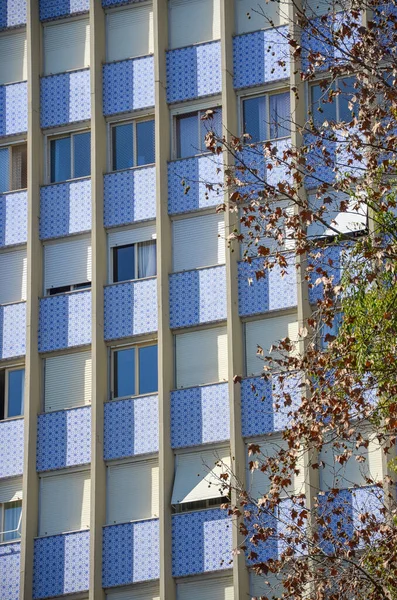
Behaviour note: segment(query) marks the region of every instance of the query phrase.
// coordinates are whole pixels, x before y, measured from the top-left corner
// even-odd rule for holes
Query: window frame
[[[320,86],[320,82],[326,81],[329,83],[328,88],[334,85],[335,87],[335,91],[340,90],[342,94],[344,90],[340,88],[340,82],[345,79],[356,78],[355,74],[347,74],[336,77],[333,81],[329,76],[318,77],[306,84],[307,94],[307,109],[306,113],[309,118],[309,113],[314,122],[316,123],[316,116],[321,118],[323,114],[316,109],[313,111],[312,90],[315,86]],[[340,98],[341,94],[339,94],[334,98],[335,110],[335,123],[340,123]],[[332,103],[326,102],[324,106],[332,106]],[[320,87],[323,96],[327,91],[323,89],[322,91]],[[321,123],[316,125],[321,128],[322,124]]]
[[[108,173],[117,173],[138,168],[144,168],[155,164],[155,160],[153,163],[148,163],[144,165],[137,165],[137,140],[136,129],[138,123],[153,121],[155,124],[155,115],[152,113],[131,119],[108,121],[108,133],[107,137],[108,141]],[[113,168],[114,153],[113,150],[113,129],[118,126],[128,125],[133,124],[133,166],[115,170]],[[155,144],[155,139],[154,142],[154,156],[156,151]]]
[[[144,342],[133,344],[128,344],[121,346],[115,346],[110,348],[110,378],[109,401],[116,401],[158,394],[158,390],[153,392],[139,393],[139,368],[140,364],[139,355],[139,350],[142,348],[156,346],[158,354],[158,339],[152,339]],[[125,396],[115,396],[116,379],[115,378],[115,362],[114,358],[116,352],[130,349],[135,349],[136,352],[135,357],[134,371],[135,383],[135,392],[138,391],[138,393],[132,394]],[[157,374],[157,381],[158,379],[158,372]]]
[[[13,543],[20,540],[21,538],[22,515],[23,503],[22,499],[16,499],[18,500],[13,500],[9,502],[0,503],[0,544]],[[20,503],[21,507],[21,511],[19,519],[17,529],[13,530],[4,531],[5,525],[5,513],[7,505],[13,504],[15,503]],[[8,540],[4,540],[4,535],[7,533],[16,533],[19,532],[19,536],[14,537]]]
[[[85,128],[69,131],[65,131],[59,134],[53,133],[47,135],[45,141],[45,150],[46,154],[45,169],[46,170],[45,179],[48,185],[56,185],[70,181],[84,179],[91,177],[91,163],[90,166],[90,174],[84,176],[74,177],[74,137],[77,135],[87,133],[91,134],[91,128],[83,127]],[[70,147],[71,151],[70,162],[70,169],[71,177],[62,181],[52,182],[51,179],[51,143],[57,140],[64,139],[66,138],[70,138]]]
[[[216,98],[211,101],[199,103],[181,108],[175,108],[170,111],[171,127],[171,156],[172,160],[184,160],[205,154],[209,154],[208,150],[203,150],[203,151],[184,158],[178,157],[178,147],[177,124],[178,117],[182,117],[191,114],[202,112],[209,110],[214,110],[222,112],[222,103],[220,98],[216,99]],[[200,118],[198,121],[198,141],[200,138]]]
[[[267,132],[264,140],[260,140],[257,142],[247,139],[246,144],[261,144],[268,141],[275,141],[289,139],[291,136],[291,126],[289,135],[285,135],[277,137],[271,137],[270,132],[271,123],[270,116],[270,97],[272,96],[289,93],[289,88],[282,87],[270,89],[266,89],[248,94],[239,94],[239,124],[240,137],[244,134],[244,101],[262,97],[266,97],[266,119],[265,124]]]
[[[9,189],[1,194],[5,194],[12,193],[18,191],[27,190],[27,179],[26,182],[26,187],[17,188],[13,189],[12,187],[13,175],[13,154],[14,148],[17,148],[23,146],[26,148],[26,155],[27,153],[27,140],[19,140],[12,143],[5,144],[0,146],[0,150],[8,149],[9,153],[9,158],[8,181],[8,185]],[[27,163],[26,168],[27,170]]]
[[[12,416],[8,416],[9,408],[9,399],[8,395],[9,387],[9,379],[8,374],[13,371],[17,371],[24,370],[24,377],[25,379],[26,371],[25,364],[19,364],[21,365],[16,364],[5,368],[1,370],[4,374],[4,410],[3,408],[4,415],[0,422],[7,420],[12,420],[22,418],[24,417],[24,414]]]
[[[135,281],[139,281],[147,279],[152,279],[157,276],[157,254],[156,257],[156,275],[152,276],[144,277],[139,277],[139,249],[141,245],[148,242],[151,242],[155,245],[157,253],[157,239],[149,238],[151,239],[136,242],[129,244],[128,243],[111,246],[109,248],[109,273],[110,285],[115,285]],[[114,281],[115,269],[115,251],[122,248],[131,247],[132,245],[134,248],[134,273],[136,276],[132,279],[121,280],[119,281]]]

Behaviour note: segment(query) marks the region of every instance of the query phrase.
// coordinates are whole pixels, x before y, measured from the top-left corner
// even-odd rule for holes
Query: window
[[[90,132],[84,132],[70,134],[62,137],[58,137],[50,140],[50,154],[49,158],[50,166],[49,170],[50,176],[50,183],[54,183],[70,179],[89,176],[91,172],[91,158],[90,154],[91,138]]]
[[[109,11],[106,17],[106,41],[107,61],[114,61],[152,54],[154,50],[153,33],[153,9],[151,1],[150,3],[142,3],[126,9]]]
[[[89,236],[84,236],[53,243],[49,243],[44,246],[44,290],[47,295],[51,295],[89,288],[91,284],[92,271],[91,256],[91,241]]]
[[[66,72],[67,71],[89,67],[90,63],[90,31],[88,18],[84,18],[58,23],[52,23],[44,26],[44,75]]]
[[[191,270],[202,267],[225,263],[225,227],[223,214],[218,214],[220,213],[190,218],[176,219],[173,223],[173,236],[172,240],[173,256],[173,271]]]
[[[176,596],[178,600],[235,600],[233,581],[233,578],[228,576],[220,577],[209,577],[201,576],[190,581],[188,577],[186,580],[178,580],[177,587],[177,594]],[[247,599],[252,597],[247,595]]]
[[[20,539],[21,535],[22,500],[17,500],[0,504],[0,542],[6,542]]]
[[[193,501],[175,505],[172,508],[173,513],[179,513],[197,511],[209,509],[219,507],[223,504],[227,504],[230,500],[227,496],[219,496],[219,497],[206,500]]]
[[[0,252],[0,276],[2,282],[7,282],[7,284],[0,285],[0,304],[5,304],[13,302],[19,302],[26,299],[27,295],[27,252],[26,248],[8,250]]]
[[[111,127],[112,145],[112,170],[115,171],[143,165],[151,164],[155,162],[155,140],[154,119],[148,120],[136,121],[114,125]]]
[[[26,189],[27,185],[27,143],[15,145],[0,148],[0,193],[22,189]]]
[[[349,104],[356,92],[354,87],[355,77],[348,77],[339,79],[334,83],[329,82],[325,87],[319,84],[314,84],[310,86],[310,108],[315,124],[319,127],[324,121],[333,122],[350,122],[357,109],[356,103],[350,109]],[[335,96],[329,102],[329,89],[340,92]]]
[[[61,294],[73,291],[75,291],[83,289],[89,289],[91,286],[91,282],[85,282],[83,283],[64,286],[55,287],[47,290],[47,294],[51,296],[54,295]]]
[[[113,282],[119,282],[156,276],[156,240],[121,246],[113,248]]]
[[[259,142],[290,136],[290,92],[277,93],[264,95],[247,98],[242,100],[243,126],[243,133],[251,136],[250,142]]]
[[[220,4],[219,0],[169,0],[169,45],[171,49],[218,39],[220,38]],[[190,27],[185,25],[190,23]]]
[[[157,345],[143,345],[114,350],[112,354],[113,366],[113,398],[120,398],[152,393],[158,391],[158,366]]]
[[[92,378],[92,369],[91,350],[85,350],[46,358],[44,362],[44,409],[46,412],[62,410],[87,405],[91,403]]]
[[[175,335],[176,371],[176,388],[190,387],[227,380],[228,378],[228,360],[227,337],[226,327],[217,327],[186,333]]]
[[[0,34],[0,55],[2,59],[0,62],[0,85],[24,81],[27,79],[27,46],[26,31],[21,32],[5,33]]]
[[[207,109],[186,113],[176,116],[175,121],[176,158],[184,158],[193,156],[207,151],[205,144],[205,137],[208,131],[213,130],[217,136],[221,136],[222,132],[222,112],[219,107],[218,109],[212,109],[215,111],[212,119],[206,120],[202,120],[207,110]]]
[[[266,28],[288,24],[288,5],[286,1],[261,3],[255,2],[251,0],[235,0],[235,12],[236,34],[246,33]]]
[[[16,367],[0,371],[0,419],[22,416],[24,411],[24,392],[25,370],[23,367]]]
[[[269,351],[271,346],[284,338],[289,337],[292,342],[298,342],[298,323],[296,314],[289,314],[281,316],[247,322],[245,325],[246,361],[246,376],[259,375],[263,372],[264,363],[262,357],[257,355],[257,347],[260,346],[263,350],[265,356],[269,355]],[[275,358],[279,357],[275,351],[270,355]],[[294,349],[291,351],[293,355]]]

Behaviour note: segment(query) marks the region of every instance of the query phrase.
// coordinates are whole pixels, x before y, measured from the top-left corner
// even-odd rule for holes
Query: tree
[[[256,142],[257,136],[248,131],[239,136],[230,131],[221,138],[210,130],[206,137],[207,148],[215,154],[225,153],[230,157],[225,170],[225,188],[229,199],[218,209],[239,212],[241,228],[229,234],[229,239],[244,244],[244,260],[251,266],[257,280],[268,277],[271,270],[280,269],[282,275],[295,268],[309,296],[297,339],[283,338],[271,348],[257,348],[263,360],[263,379],[274,382],[275,411],[287,411],[289,423],[278,446],[250,444],[250,469],[260,474],[263,488],[259,497],[231,476],[227,484],[237,489],[239,501],[228,509],[238,519],[246,541],[244,549],[256,572],[270,582],[265,597],[343,600],[397,599],[397,519],[393,473],[397,418],[397,222],[396,199],[397,172],[397,2],[382,4],[375,0],[329,5],[325,14],[317,14],[309,6],[295,4],[293,27],[284,36],[304,85],[309,85],[312,100],[306,120],[281,123],[294,132],[291,143],[272,141]],[[291,87],[291,97],[302,103],[303,84]],[[389,475],[379,475],[383,470],[374,467],[375,460],[388,466]],[[261,385],[253,386],[253,392],[261,395]],[[271,124],[280,127],[280,114]],[[236,386],[241,383],[241,374],[236,374]],[[204,117],[211,122],[211,111]]]

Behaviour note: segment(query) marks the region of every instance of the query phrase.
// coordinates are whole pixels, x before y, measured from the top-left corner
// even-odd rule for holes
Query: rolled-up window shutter
[[[55,287],[59,287],[82,283],[91,282],[91,275],[92,271],[91,260],[91,243],[89,237],[85,237],[46,245],[44,249],[45,269],[45,289],[48,290]]]
[[[176,48],[213,40],[220,39],[220,4],[219,0],[169,0],[169,44],[170,48]],[[185,26],[188,22],[192,26]]]
[[[109,591],[106,595],[107,600],[160,600],[158,586],[146,586],[148,585],[141,586],[138,590],[136,584],[134,584],[134,589],[124,589],[121,591]]]
[[[40,501],[39,536],[52,535],[70,531],[80,530],[89,528],[90,522],[90,474],[87,470],[77,472],[51,476],[41,478]]]
[[[155,239],[156,235],[156,225],[149,225],[151,226],[139,227],[120,231],[111,233],[108,236],[108,242],[109,248],[137,243],[139,242],[148,241]]]
[[[176,220],[173,223],[173,271],[179,271],[192,269],[220,264],[224,264],[225,260],[225,227],[223,214],[212,214],[199,217]]]
[[[70,354],[51,357],[45,360],[45,411],[55,411],[89,404],[91,400],[92,363],[90,351],[84,351]]]
[[[4,480],[0,482],[0,504],[17,501],[22,499],[22,477],[17,477]]]
[[[25,247],[24,249],[0,253],[0,304],[12,302],[17,302],[22,300],[26,300],[27,272],[27,255]]]
[[[226,327],[219,327],[182,334],[176,336],[176,383],[177,388],[194,386],[227,380],[228,376],[228,372],[227,363],[228,359],[227,344],[227,334]]]
[[[260,2],[257,0],[235,0],[235,21],[237,34],[245,33],[271,27],[282,25],[288,23],[288,6],[286,2]],[[273,25],[268,21],[271,21],[275,24]]]
[[[19,33],[4,34],[0,36],[0,85],[17,82],[24,81],[27,79],[27,47],[26,32],[17,32]]]
[[[57,23],[44,26],[44,74],[47,75],[64,72],[75,69],[79,69],[89,67],[90,61],[90,37],[89,21],[87,18],[63,23]]]
[[[147,55],[153,53],[153,8],[151,3],[146,4],[138,4],[127,9],[107,13],[107,61],[114,61]]]
[[[171,504],[179,504],[221,497],[221,485],[220,474],[227,473],[230,468],[230,458],[226,449],[212,450],[182,454],[177,454],[175,479]],[[220,460],[220,464],[215,464]]]
[[[206,580],[195,581],[177,584],[177,600],[234,600],[234,589],[232,577],[224,577],[222,578],[213,578]]]

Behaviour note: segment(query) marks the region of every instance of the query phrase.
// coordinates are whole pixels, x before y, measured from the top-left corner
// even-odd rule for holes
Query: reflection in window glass
[[[273,94],[269,96],[270,126],[270,139],[275,139],[288,136],[290,135],[290,93],[288,92],[278,94]]]
[[[342,78],[338,83],[338,87],[341,93],[338,97],[339,111],[339,121],[350,122],[353,116],[357,110],[357,106],[356,102],[354,105],[353,112],[349,107],[349,103],[356,92],[354,87],[355,77]]]
[[[51,140],[50,149],[51,171],[51,183],[54,183],[67,180],[71,178],[71,137],[67,137]]]
[[[24,404],[24,389],[25,369],[18,369],[16,370],[12,370],[8,372],[8,404],[7,417],[23,416]]]
[[[250,141],[255,142],[263,141],[267,138],[266,131],[266,95],[247,99],[243,103],[243,132],[248,134],[252,137]]]
[[[22,501],[16,501],[14,502],[6,503],[4,506],[4,523],[3,528],[4,532],[9,532],[3,534],[3,541],[9,541],[21,538],[20,527],[20,521],[22,510]]]
[[[328,88],[323,89],[320,85],[313,85],[311,88],[311,107],[313,119],[316,125],[321,125],[325,121],[336,121],[336,106],[335,99],[331,102],[328,101]]]
[[[157,345],[152,346],[146,346],[139,349],[139,393],[142,394],[155,392],[158,390]]]
[[[113,170],[119,170],[129,168],[134,166],[133,155],[133,127],[132,122],[128,124],[124,124],[113,127]]]
[[[183,158],[193,156],[199,152],[198,129],[198,113],[179,116],[177,122],[177,158]]]
[[[136,123],[137,151],[137,160],[136,162],[137,166],[155,163],[155,148],[154,137],[155,133],[154,128],[154,120],[149,121],[144,121]]]
[[[91,136],[89,131],[84,133],[73,135],[73,162],[74,160],[73,175],[75,178],[89,176],[91,172]]]
[[[116,247],[113,250],[113,281],[115,282],[126,281],[135,279],[135,246],[132,245]]]
[[[135,395],[135,348],[129,348],[127,349],[121,350],[114,352],[114,397],[126,397]]]
[[[0,193],[6,192],[10,190],[9,176],[10,168],[10,153],[9,148],[0,148]]]

